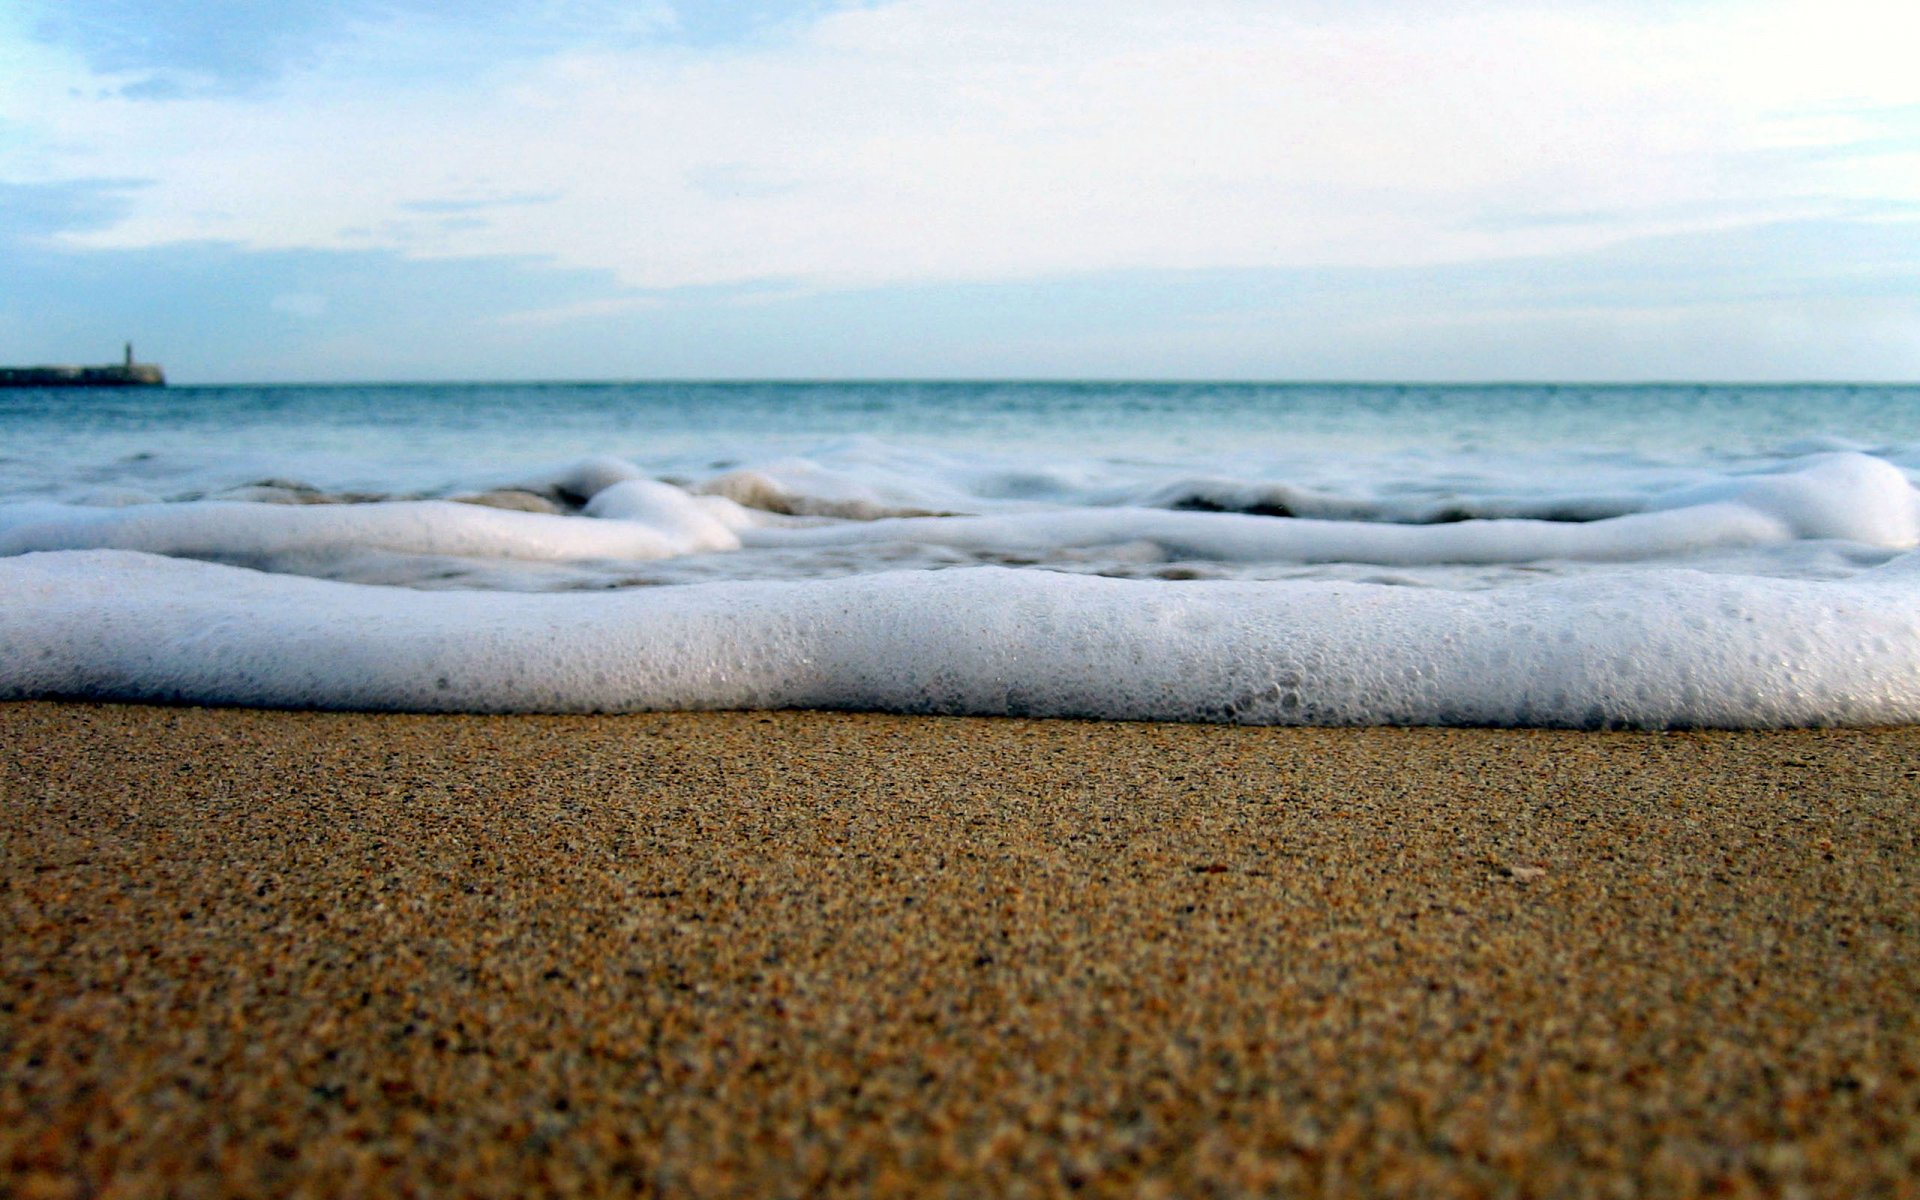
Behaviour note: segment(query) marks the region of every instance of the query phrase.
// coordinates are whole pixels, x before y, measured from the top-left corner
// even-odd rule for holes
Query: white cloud
[[[33,84],[0,88],[0,119],[16,126],[0,176],[151,178],[120,223],[73,239],[117,248],[210,238],[257,248],[396,248],[418,256],[509,254],[610,271],[637,289],[781,279],[812,287],[1041,276],[1116,269],[1411,265],[1578,251],[1619,239],[1920,203],[1920,92],[1909,51],[1920,42],[1920,8],[1890,0],[1777,0],[1651,8],[1553,3],[1282,5],[1246,0],[1052,0],[898,0],[830,13],[779,42],[706,50],[664,46],[586,49],[498,62],[457,79],[380,68],[420,61],[422,32],[397,22],[362,34],[350,59],[323,57],[263,98],[207,97],[157,105],[113,97],[78,62],[35,50]],[[475,202],[459,221],[421,209],[420,202]],[[531,195],[543,203],[487,206],[488,197]],[[1847,148],[1907,138],[1867,155]]]

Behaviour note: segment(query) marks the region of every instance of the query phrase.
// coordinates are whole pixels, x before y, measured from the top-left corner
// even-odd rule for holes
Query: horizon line
[[[1646,387],[1744,387],[1767,388],[1818,387],[1920,387],[1920,379],[1815,378],[1774,379],[1654,377],[1630,379],[1529,378],[1441,379],[1356,377],[1065,376],[982,375],[831,376],[827,375],[699,376],[664,375],[620,377],[369,378],[354,379],[170,381],[170,388],[372,387],[591,386],[733,385],[738,386],[883,386],[950,385],[1059,386],[1081,385],[1306,387],[1325,386],[1445,388],[1497,387],[1614,388]]]

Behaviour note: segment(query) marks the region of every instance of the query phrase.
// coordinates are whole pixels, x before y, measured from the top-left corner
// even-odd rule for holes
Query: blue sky
[[[181,381],[517,378],[1022,376],[1033,377],[1542,379],[1920,379],[1920,323],[1920,7],[1888,0],[1706,0],[1661,4],[1586,0],[1052,0],[752,0],[731,4],[565,0],[335,0],[13,0],[0,7],[0,361],[101,360],[129,337]]]

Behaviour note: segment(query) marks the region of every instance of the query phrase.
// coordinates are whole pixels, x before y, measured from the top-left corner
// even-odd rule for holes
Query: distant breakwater
[[[58,365],[52,366],[0,367],[0,387],[153,386],[164,386],[166,382],[162,368],[155,364],[130,363],[97,366]]]

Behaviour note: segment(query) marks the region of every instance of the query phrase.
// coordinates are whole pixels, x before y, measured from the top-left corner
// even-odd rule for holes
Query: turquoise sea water
[[[1708,487],[1836,450],[1863,453],[1911,475],[1920,469],[1920,388],[1895,386],[1190,384],[1184,383],[825,382],[374,385],[0,391],[0,500],[56,500],[92,505],[286,497],[382,499],[462,496],[497,488],[545,487],[580,460],[605,456],[678,486],[739,496],[738,477],[770,480],[795,512],[819,516],[974,515],[1036,510],[1205,508],[1400,523],[1482,516],[1587,519],[1623,515],[1688,487]],[[428,570],[416,579],[390,562],[362,580],[441,586],[602,586],[610,582],[676,582],[737,575],[800,577],[872,568],[996,561],[1139,575],[1127,559],[1081,545],[970,556],[892,546],[884,553],[785,551],[697,559],[630,569]],[[1315,564],[1241,556],[1229,564],[1183,555],[1180,571],[1231,577],[1352,573],[1334,552]],[[1739,567],[1818,576],[1846,570],[1849,556],[1796,544],[1733,557]],[[1509,579],[1514,571],[1462,568],[1443,553],[1415,566],[1432,582]]]
[[[1608,466],[1711,471],[1729,464],[1764,463],[1823,448],[1862,448],[1912,468],[1920,441],[1920,386],[1669,386],[884,382],[378,385],[0,391],[0,496],[59,496],[83,485],[118,484],[207,491],[290,473],[315,486],[400,491],[459,488],[590,454],[613,454],[659,470],[698,471],[789,455],[869,456],[960,456],[1096,474],[1105,466],[1163,468],[1170,473],[1243,472],[1268,480],[1292,470],[1365,488],[1423,487],[1457,474],[1487,471],[1509,484],[1542,486],[1568,465],[1606,479]]]

